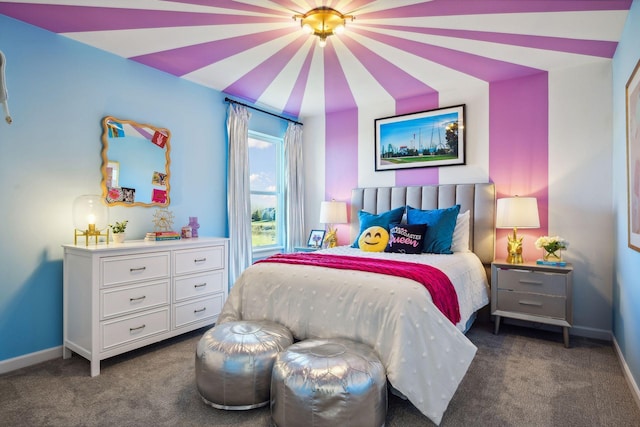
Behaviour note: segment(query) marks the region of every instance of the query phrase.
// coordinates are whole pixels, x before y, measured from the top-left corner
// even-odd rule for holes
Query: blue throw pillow
[[[427,253],[444,254],[452,254],[451,245],[457,217],[460,209],[460,205],[456,205],[445,209],[423,210],[417,209],[407,206],[407,224],[427,224],[423,252]]]
[[[389,241],[385,249],[385,252],[412,254],[418,254],[422,253],[424,242],[424,236],[427,228],[427,224],[415,224],[411,225],[405,224],[392,224],[390,227],[390,234]]]
[[[355,248],[359,248],[358,241],[360,236],[364,230],[374,226],[379,226],[385,228],[388,232],[391,223],[399,223],[404,215],[405,208],[404,206],[376,215],[361,210],[359,213],[359,221],[360,225],[358,237],[356,238],[351,247]]]

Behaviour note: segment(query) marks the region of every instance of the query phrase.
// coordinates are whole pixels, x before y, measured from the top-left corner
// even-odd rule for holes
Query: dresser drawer
[[[190,250],[185,250],[175,251],[174,258],[174,274],[179,275],[184,274],[195,273],[203,271],[224,268],[224,263],[225,259],[223,246],[215,246]]]
[[[165,308],[149,312],[144,312],[137,315],[132,315],[125,318],[111,321],[106,321],[101,323],[102,340],[102,350],[106,350],[154,335],[169,331],[169,306]]]
[[[175,279],[175,300],[176,302],[195,297],[203,296],[216,293],[223,292],[224,280],[225,275],[223,270],[218,270],[207,273],[180,277]]]
[[[561,319],[566,319],[566,298],[558,296],[554,296],[519,292],[504,290],[498,290],[497,310],[514,312]]]
[[[566,283],[566,279],[565,275],[533,271],[529,270],[507,269],[497,269],[498,281],[498,288],[516,291],[529,292],[551,295],[567,296]]]
[[[223,294],[219,294],[210,297],[178,305],[175,306],[174,321],[175,322],[174,327],[177,328],[196,322],[208,319],[213,319],[221,312],[223,304]]]
[[[139,255],[133,255],[110,257],[103,258],[101,261],[101,268],[102,286],[106,287],[116,285],[139,281],[169,277],[170,257],[169,251],[160,253],[155,253]]]
[[[101,318],[103,319],[126,314],[163,305],[169,304],[169,280],[148,283],[122,287],[111,288],[101,291]]]

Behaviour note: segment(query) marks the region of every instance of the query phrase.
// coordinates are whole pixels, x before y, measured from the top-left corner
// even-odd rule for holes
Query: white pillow
[[[469,252],[469,244],[470,222],[470,211],[468,210],[463,213],[457,216],[455,228],[453,234],[452,243],[451,248],[452,252]]]

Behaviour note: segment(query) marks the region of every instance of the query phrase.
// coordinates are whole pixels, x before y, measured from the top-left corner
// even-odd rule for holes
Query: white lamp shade
[[[514,197],[497,199],[496,228],[540,228],[537,199],[533,197]]]
[[[346,202],[332,201],[322,201],[320,209],[320,223],[330,224],[334,224],[347,223],[347,211]]]
[[[73,217],[74,227],[79,230],[87,230],[89,224],[95,224],[96,230],[101,230],[106,228],[109,223],[109,211],[102,197],[98,195],[83,195],[76,198],[73,203]]]

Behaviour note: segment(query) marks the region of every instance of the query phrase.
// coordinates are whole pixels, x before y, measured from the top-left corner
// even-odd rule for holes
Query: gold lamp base
[[[95,238],[95,244],[97,245],[100,236],[105,236],[107,245],[109,242],[109,229],[107,228],[104,234],[100,231],[95,229],[95,224],[89,224],[87,230],[82,230],[74,229],[74,245],[77,245],[77,236],[85,236],[85,245],[88,246],[90,237]]]
[[[507,251],[508,255],[506,259],[507,263],[515,264],[519,264],[523,263],[522,248],[523,237],[517,237],[517,230],[514,226],[512,237],[510,234],[508,237]]]
[[[327,233],[324,240],[325,243],[327,248],[331,248],[336,247],[338,242],[337,235],[337,228],[333,228],[329,227],[327,231]]]

